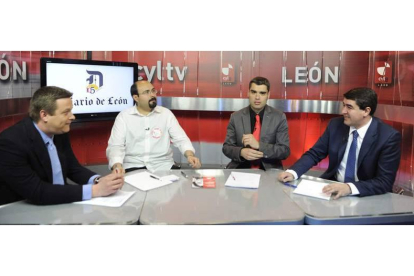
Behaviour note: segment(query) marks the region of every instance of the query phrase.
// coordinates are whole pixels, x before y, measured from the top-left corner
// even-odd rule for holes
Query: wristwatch
[[[93,182],[94,184],[98,184],[101,177],[96,177]]]

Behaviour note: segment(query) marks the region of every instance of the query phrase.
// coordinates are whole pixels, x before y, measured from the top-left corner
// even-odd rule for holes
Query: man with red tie
[[[270,83],[265,77],[254,77],[249,84],[249,101],[250,105],[232,114],[227,129],[227,135],[222,150],[225,156],[232,160],[227,166],[228,169],[241,168],[265,169],[276,168],[283,169],[281,160],[286,159],[290,154],[288,130],[286,117],[284,113],[267,105],[270,91]]]

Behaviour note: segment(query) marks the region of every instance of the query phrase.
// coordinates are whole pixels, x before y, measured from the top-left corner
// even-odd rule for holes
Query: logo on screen
[[[233,85],[235,82],[235,72],[234,68],[231,64],[227,64],[227,68],[222,66],[221,72],[222,70],[222,85],[228,86],[229,85]]]
[[[379,62],[375,62],[375,84],[378,86],[388,86],[392,84],[393,80],[393,73],[392,62],[390,61],[377,61]]]
[[[103,75],[101,72],[97,71],[90,71],[86,70],[86,71],[90,76],[86,79],[87,83],[87,93],[93,94],[103,87]]]

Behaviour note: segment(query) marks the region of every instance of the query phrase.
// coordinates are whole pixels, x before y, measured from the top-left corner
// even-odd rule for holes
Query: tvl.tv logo
[[[102,88],[103,84],[103,75],[101,72],[97,71],[90,71],[86,70],[86,71],[90,76],[86,79],[87,83],[87,87],[86,92],[92,94],[93,94]]]
[[[178,66],[174,66],[169,62],[168,62],[166,67],[163,67],[162,63],[159,59],[156,63],[156,65],[149,68],[149,66],[143,65],[145,66],[138,65],[139,74],[138,79],[139,80],[145,80],[145,79],[151,82],[155,76],[156,72],[156,76],[159,81],[164,81],[165,79],[165,72],[166,74],[166,79],[169,81],[173,82],[174,80],[174,75],[176,75],[177,76],[179,81],[184,81],[187,72],[188,66],[184,66],[181,70]],[[141,71],[143,70],[144,72]]]

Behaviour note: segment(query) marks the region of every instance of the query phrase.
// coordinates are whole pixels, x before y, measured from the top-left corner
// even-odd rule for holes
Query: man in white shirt
[[[373,116],[377,106],[377,94],[371,88],[353,88],[344,95],[342,113],[343,117],[334,118],[329,123],[324,133],[310,150],[303,154],[301,158],[288,170],[278,175],[278,180],[284,182],[295,180],[327,156],[329,156],[329,167],[320,177],[340,182],[328,185],[323,188],[322,192],[329,194],[336,194],[334,199],[344,196],[353,195],[366,196],[391,192],[399,166],[401,153],[400,145],[401,141],[401,134],[391,127]]]
[[[127,172],[138,169],[147,169],[151,171],[167,170],[175,168],[171,143],[175,145],[186,158],[191,167],[196,168],[200,168],[201,164],[199,160],[195,155],[195,150],[191,142],[186,134],[171,111],[163,107],[157,105],[156,95],[157,91],[149,81],[138,81],[131,86],[131,93],[136,105],[119,113],[114,123],[106,152],[109,161],[109,165],[113,172]]]

